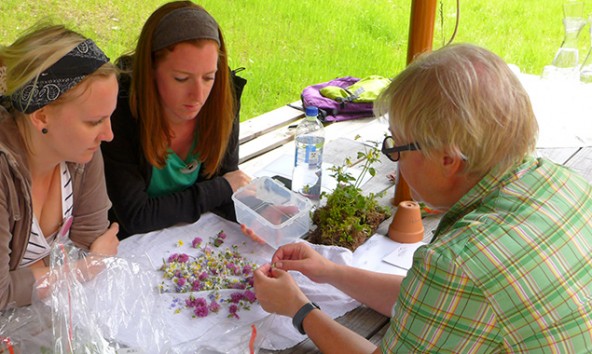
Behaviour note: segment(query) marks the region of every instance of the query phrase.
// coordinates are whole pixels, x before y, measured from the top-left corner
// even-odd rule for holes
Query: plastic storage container
[[[251,229],[271,246],[276,248],[284,244],[291,243],[304,235],[309,231],[311,222],[310,215],[312,204],[310,200],[286,188],[280,183],[269,177],[260,177],[253,180],[247,185],[236,191],[232,196],[234,202],[237,220]]]

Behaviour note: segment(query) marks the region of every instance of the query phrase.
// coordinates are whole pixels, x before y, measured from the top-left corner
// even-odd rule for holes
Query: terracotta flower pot
[[[417,202],[409,201],[404,201],[399,204],[388,230],[388,236],[394,241],[401,243],[415,243],[423,240],[424,234],[424,228],[422,223],[420,207]]]

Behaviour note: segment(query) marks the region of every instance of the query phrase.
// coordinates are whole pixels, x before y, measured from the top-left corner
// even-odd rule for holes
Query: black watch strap
[[[305,334],[305,332],[303,328],[303,321],[306,316],[313,310],[315,309],[319,309],[320,311],[320,308],[317,304],[313,302],[309,302],[301,307],[294,316],[292,320],[292,321],[293,326],[300,332],[298,333]]]

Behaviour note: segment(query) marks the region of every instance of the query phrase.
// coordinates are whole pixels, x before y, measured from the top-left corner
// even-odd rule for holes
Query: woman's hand
[[[113,256],[117,255],[117,250],[119,243],[119,239],[117,238],[117,234],[119,230],[119,227],[117,223],[113,223],[105,233],[97,238],[90,246],[90,252],[99,255],[109,256]]]
[[[286,271],[291,270],[298,271],[313,281],[319,283],[331,283],[331,275],[336,266],[336,264],[326,259],[304,242],[297,242],[295,243],[287,244],[280,247],[274,254],[272,258],[272,263],[273,267]]]
[[[269,264],[265,264],[257,269],[254,273],[254,287],[257,298],[262,307],[265,311],[291,317],[305,304],[310,302],[298,286],[290,274],[282,270],[276,269]]]
[[[241,230],[243,234],[250,238],[254,241],[260,244],[265,244],[265,241],[259,236],[251,229],[246,226],[247,225],[241,224]]]
[[[247,174],[240,170],[235,170],[237,171],[232,171],[227,173],[222,176],[227,180],[231,187],[233,192],[235,192],[240,188],[246,185],[251,181],[251,177],[247,175]]]

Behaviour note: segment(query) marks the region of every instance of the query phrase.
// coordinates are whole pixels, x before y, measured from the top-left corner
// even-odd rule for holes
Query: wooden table
[[[302,111],[286,106],[241,124],[241,169],[253,175],[276,159],[293,154],[293,127],[303,116]],[[329,124],[325,128],[326,142],[324,161],[341,165],[345,156],[356,157],[356,152],[363,148],[363,143],[380,143],[387,132],[388,123],[382,118],[366,118]],[[363,305],[337,319],[338,322],[367,338],[378,346],[389,324],[388,318]],[[592,147],[582,147],[564,148],[541,148],[536,150],[538,154],[576,170],[592,182]],[[386,193],[379,200],[384,205],[390,205],[390,200],[394,195],[394,183],[385,176],[396,171],[397,164],[382,156],[381,163],[375,165],[378,174],[362,186],[363,192]],[[262,353],[320,353],[312,341],[307,339],[293,347],[280,351],[261,350]],[[429,241],[439,221],[438,216],[430,216],[423,219],[425,231],[424,241]],[[392,217],[382,223],[378,230],[379,234],[386,234]],[[358,134],[363,138],[357,142],[353,140]]]

